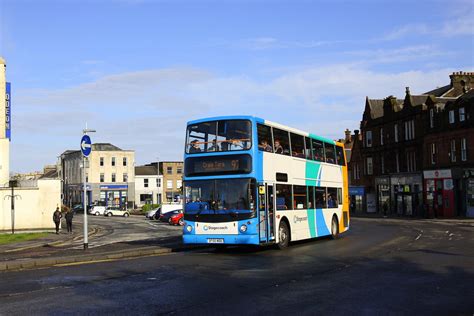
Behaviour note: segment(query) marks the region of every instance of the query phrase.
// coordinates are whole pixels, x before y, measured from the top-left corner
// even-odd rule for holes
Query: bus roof
[[[263,123],[268,125],[274,127],[282,129],[287,130],[294,133],[307,136],[314,139],[326,142],[337,144],[342,146],[342,144],[336,141],[317,135],[313,133],[310,133],[281,124],[266,120],[255,116],[241,115],[233,115],[231,116],[224,116],[210,117],[189,121],[188,121],[187,125],[197,124],[210,121],[225,120],[232,120],[239,119],[255,121],[259,123]]]

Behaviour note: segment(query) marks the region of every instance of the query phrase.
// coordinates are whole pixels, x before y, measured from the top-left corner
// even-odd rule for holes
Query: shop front
[[[426,205],[429,217],[453,217],[455,214],[455,204],[454,181],[452,175],[451,169],[445,169],[441,170],[432,170],[423,172],[425,184],[425,190],[424,190]]]
[[[355,213],[360,214],[358,213],[362,213],[365,208],[364,203],[365,205],[365,187],[361,186],[350,186],[349,188],[350,204],[350,212],[354,214]]]
[[[391,202],[390,181],[390,177],[386,176],[384,177],[376,177],[375,179],[375,183],[377,195],[377,209],[379,213],[383,213],[385,215],[391,214],[390,213],[391,208],[392,210]]]
[[[468,168],[462,170],[462,183],[461,194],[460,198],[463,205],[462,209],[458,215],[469,217],[474,217],[474,169]]]
[[[100,185],[99,200],[100,205],[111,206],[123,208],[126,208],[127,204],[127,197],[128,185]]]
[[[394,175],[390,178],[391,184],[390,183],[391,191],[391,200],[393,201],[391,205],[391,210],[398,215],[403,216],[424,216],[423,209],[423,187],[422,174],[409,174],[407,175]]]

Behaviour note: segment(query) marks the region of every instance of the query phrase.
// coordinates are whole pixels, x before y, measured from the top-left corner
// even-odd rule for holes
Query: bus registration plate
[[[222,238],[208,238],[207,241],[209,243],[216,244],[220,244],[224,243],[224,239]]]

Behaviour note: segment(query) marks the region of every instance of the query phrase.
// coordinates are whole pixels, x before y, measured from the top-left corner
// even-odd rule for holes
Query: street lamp
[[[88,249],[88,230],[87,211],[87,203],[86,205],[87,193],[86,173],[85,168],[86,170],[86,154],[85,156],[83,152],[83,166],[82,170],[83,182],[83,198],[84,220],[84,250]],[[86,125],[86,129],[83,130],[83,137],[88,133],[92,133],[97,131],[96,130],[90,129],[87,128],[87,123]],[[81,144],[81,149],[83,149],[84,144]],[[93,144],[89,144],[90,147]]]

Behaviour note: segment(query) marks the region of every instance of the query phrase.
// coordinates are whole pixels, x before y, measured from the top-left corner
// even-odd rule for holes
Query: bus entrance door
[[[261,184],[259,187],[259,234],[261,243],[267,243],[275,239],[274,228],[274,215],[275,217],[274,208],[274,202],[273,185]]]

